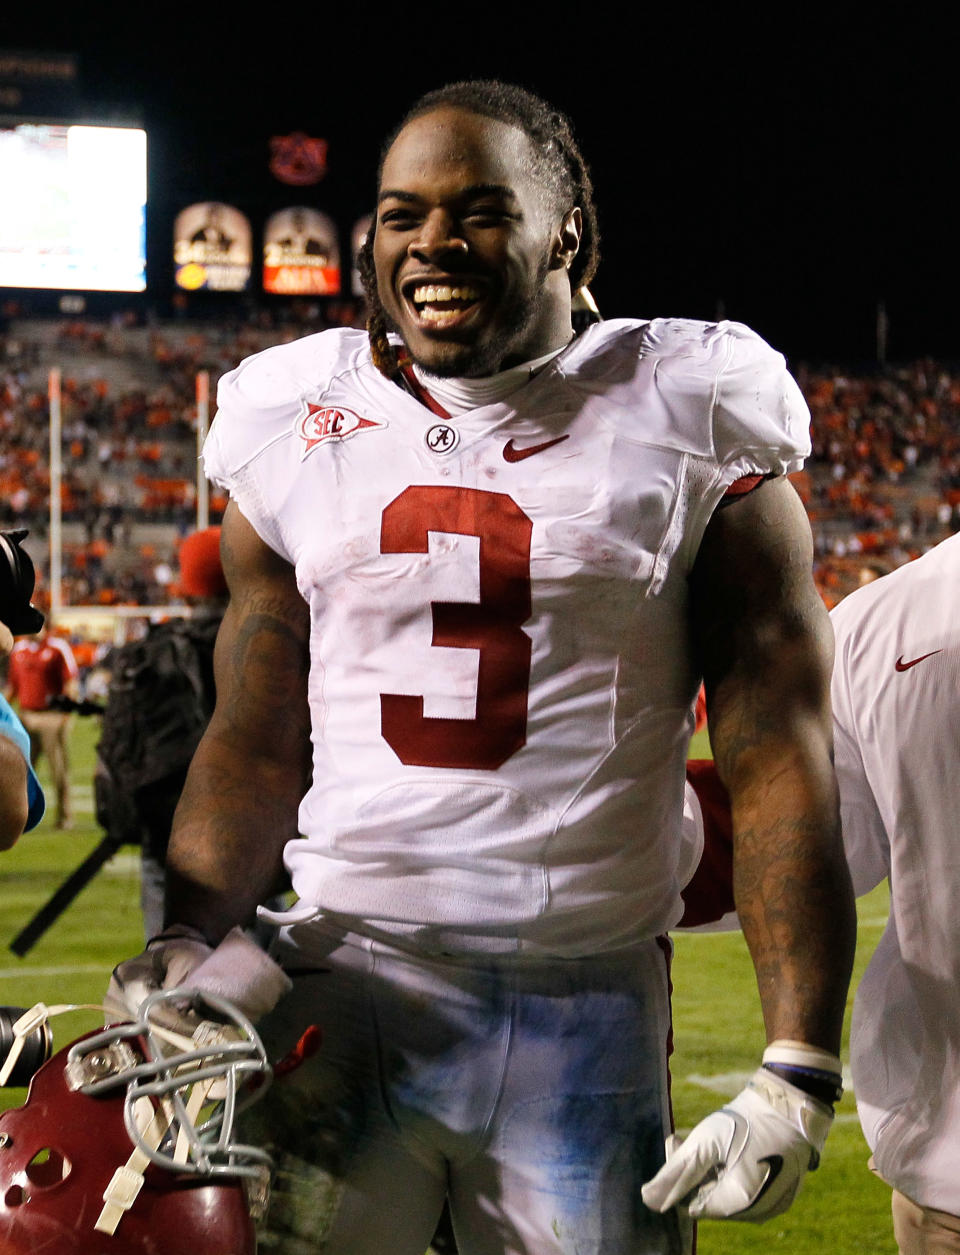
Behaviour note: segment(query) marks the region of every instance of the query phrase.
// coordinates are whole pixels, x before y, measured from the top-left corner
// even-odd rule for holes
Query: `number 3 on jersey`
[[[427,553],[429,531],[479,537],[479,603],[433,602],[433,645],[479,650],[475,719],[425,717],[423,696],[381,694],[381,733],[402,762],[409,765],[494,770],[525,744],[532,642],[521,626],[531,615],[530,560],[532,522],[508,495],[461,487],[411,486],[386,507],[382,515],[381,546],[382,553]]]

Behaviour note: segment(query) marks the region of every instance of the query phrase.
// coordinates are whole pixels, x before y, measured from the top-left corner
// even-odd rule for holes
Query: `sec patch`
[[[348,409],[337,407],[323,407],[307,402],[306,412],[296,420],[294,431],[304,443],[301,455],[301,461],[318,445],[330,441],[346,439],[361,431],[387,427],[385,422],[365,418]]]

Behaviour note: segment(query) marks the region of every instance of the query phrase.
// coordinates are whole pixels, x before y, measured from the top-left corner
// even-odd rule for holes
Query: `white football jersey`
[[[678,863],[685,760],[698,682],[686,648],[687,578],[705,526],[728,485],[744,475],[795,471],[808,451],[809,412],[780,355],[739,323],[616,320],[593,326],[524,386],[505,399],[445,421],[374,369],[364,332],[327,331],[253,356],[223,378],[204,460],[208,476],[227,490],[262,539],[291,564],[311,612],[312,786],[300,806],[301,839],[289,843],[285,857],[301,905],[359,932],[382,930],[426,950],[587,954],[661,933],[679,918]]]
[[[960,1215],[960,917],[957,904],[960,897],[960,744],[956,733],[960,714],[960,536],[954,536],[915,561],[849,595],[831,613],[838,645],[832,686],[836,758],[845,846],[858,895],[890,877],[890,919],[857,991],[851,1028],[851,1063],[859,1115],[881,1177],[919,1204]]]

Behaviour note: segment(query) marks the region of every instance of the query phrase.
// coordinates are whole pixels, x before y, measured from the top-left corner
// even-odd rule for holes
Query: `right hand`
[[[266,1014],[292,986],[284,971],[237,926],[214,949],[197,929],[178,925],[167,929],[149,942],[144,953],[121,963],[114,969],[105,999],[107,1010],[124,1018],[137,1017],[143,1000],[154,992],[182,987],[212,993],[229,1001],[254,1022]],[[200,1019],[185,999],[179,1024],[169,1026],[191,1033]]]
[[[186,984],[190,975],[213,953],[213,949],[197,930],[184,926],[173,926],[150,940],[142,953],[117,965],[113,970],[105,998],[105,1006],[109,1013],[124,1019],[137,1018],[141,1005],[147,996],[157,991],[175,988]]]

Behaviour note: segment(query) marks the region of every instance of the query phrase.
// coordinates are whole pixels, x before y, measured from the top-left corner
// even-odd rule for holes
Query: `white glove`
[[[653,1211],[663,1212],[678,1205],[693,1219],[709,1218],[763,1221],[786,1210],[796,1195],[806,1172],[816,1168],[833,1119],[833,1109],[763,1067],[756,1071],[745,1089],[723,1108],[702,1120],[681,1144],[669,1149],[667,1161],[657,1174],[642,1187],[643,1202]]]
[[[184,926],[174,926],[152,940],[143,953],[118,965],[113,972],[105,999],[106,1008],[124,1018],[137,1015],[144,998],[160,989],[168,990],[186,986],[193,990],[212,993],[229,1001],[253,1021],[263,1017],[293,987],[290,979],[274,961],[237,926],[214,949],[197,930]],[[183,1017],[179,1024],[168,1026],[191,1031],[199,1020],[185,1003]]]

